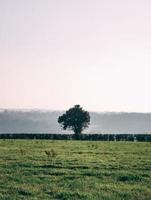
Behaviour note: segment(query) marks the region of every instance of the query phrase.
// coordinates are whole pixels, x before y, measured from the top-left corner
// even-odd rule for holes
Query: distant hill
[[[62,131],[60,127],[57,122],[58,116],[64,112],[58,111],[54,111],[32,110],[4,110],[0,109],[0,133],[70,133],[67,131]],[[85,133],[104,133],[114,134],[114,133],[118,134],[127,133],[142,134],[151,133],[151,113],[116,113],[112,112],[102,113],[97,113],[94,112],[90,113],[91,117],[91,124],[89,129],[85,130]]]

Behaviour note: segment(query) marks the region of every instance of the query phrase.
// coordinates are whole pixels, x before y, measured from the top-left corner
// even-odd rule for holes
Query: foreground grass
[[[0,200],[16,200],[27,199],[25,200],[58,199],[65,200],[72,199],[77,200],[79,199],[94,200],[151,200],[151,143],[111,142],[97,142],[75,141],[25,140],[0,140]],[[48,155],[45,151],[49,152],[53,149],[57,155]]]

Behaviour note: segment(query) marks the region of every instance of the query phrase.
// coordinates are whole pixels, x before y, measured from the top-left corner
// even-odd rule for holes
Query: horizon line
[[[16,108],[14,107],[10,108],[6,108],[0,107],[0,111],[10,110],[14,111],[12,110],[25,111],[44,111],[59,112],[64,112],[67,110],[65,109],[59,109],[43,108]],[[110,111],[108,110],[104,111],[88,110],[87,110],[88,112],[95,113],[135,113],[150,114],[151,112],[151,111],[114,111],[116,110],[112,111],[114,110]],[[84,110],[86,110],[85,108]]]

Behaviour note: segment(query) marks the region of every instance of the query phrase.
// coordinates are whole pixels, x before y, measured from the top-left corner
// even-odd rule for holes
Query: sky
[[[126,112],[151,112],[151,94],[150,90],[151,82],[151,0],[58,0],[0,0],[0,108],[11,108],[64,110],[78,103],[87,110],[103,112],[107,111]]]

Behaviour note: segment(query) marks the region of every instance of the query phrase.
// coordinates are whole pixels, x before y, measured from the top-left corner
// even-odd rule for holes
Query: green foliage
[[[28,140],[0,140],[0,200],[20,200],[24,199],[29,200],[38,200],[42,199],[47,200],[69,200],[67,199],[76,200],[82,199],[85,200],[151,200],[151,143],[143,142],[116,142],[72,141]],[[53,162],[50,162],[52,158]]]
[[[58,118],[58,124],[59,122],[62,126],[64,130],[69,129],[73,130],[76,135],[82,134],[80,133],[86,128],[87,128],[90,122],[90,116],[88,112],[83,110],[83,108],[79,106],[81,105],[76,105],[72,108],[71,108],[64,114]]]

